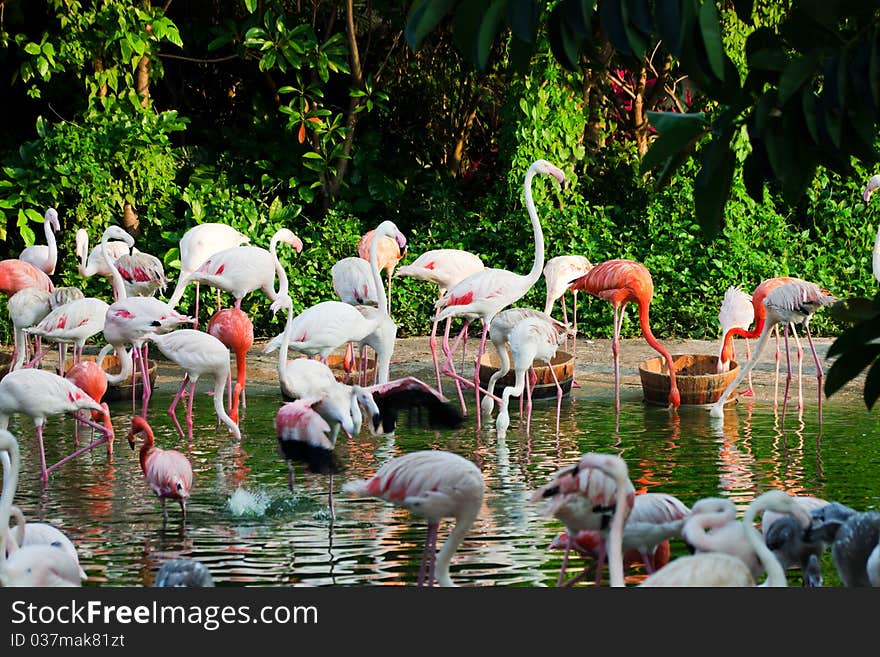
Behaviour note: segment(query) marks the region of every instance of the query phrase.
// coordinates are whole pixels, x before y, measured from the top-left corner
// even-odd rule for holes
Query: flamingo
[[[402,244],[391,235],[381,235],[376,242],[376,248],[378,268],[386,270],[388,287],[386,306],[387,313],[390,315],[391,310],[390,301],[392,274],[397,264],[406,255],[406,243]],[[361,237],[357,245],[357,250],[361,259],[371,261],[372,246],[375,236],[378,232],[378,228],[367,232]]]
[[[189,276],[194,272],[210,257],[222,251],[242,245],[250,242],[250,238],[229,225],[209,222],[196,225],[186,231],[179,243],[181,271],[174,291],[168,303],[173,307],[177,306],[189,282]],[[199,306],[199,281],[196,280],[195,309],[196,329],[197,325]]]
[[[880,574],[878,561],[880,552],[880,512],[872,511],[860,512],[835,502],[812,511],[812,523],[805,537],[808,540],[821,540],[831,544],[833,561],[843,586],[850,587],[880,586]]]
[[[719,314],[719,321],[722,314],[729,316],[739,315],[741,321],[731,321],[727,328],[722,324],[722,335],[719,359],[717,369],[719,373],[729,371],[729,366],[733,356],[733,337],[740,336],[747,340],[760,336],[766,321],[766,309],[764,302],[768,294],[777,287],[800,279],[789,277],[776,277],[763,280],[755,289],[750,298],[752,305],[752,315],[756,325],[751,329],[747,328],[751,322],[743,326],[747,313],[743,306],[745,293],[732,293],[729,301],[726,293]],[[801,376],[803,351],[797,333],[793,331],[797,348],[799,391],[798,407],[802,409],[802,391]],[[778,325],[772,327],[776,338],[776,376],[778,381],[780,357],[779,330]],[[748,376],[749,387],[744,396],[754,395],[750,371]],[[774,408],[779,401],[774,396]]]
[[[620,334],[623,318],[623,313],[626,303],[633,302],[637,304],[641,330],[645,339],[666,361],[670,378],[670,390],[668,399],[671,408],[677,408],[680,404],[680,395],[676,382],[674,361],[668,350],[659,343],[651,331],[649,317],[649,310],[654,290],[653,282],[649,270],[642,264],[631,260],[619,259],[604,262],[594,266],[584,275],[571,284],[570,289],[585,290],[592,295],[610,302],[613,309],[613,335],[612,348],[614,367],[615,393],[615,409],[620,409],[620,369],[619,358]]]
[[[740,287],[730,286],[725,292],[718,314],[719,323],[721,327],[722,335],[716,367],[716,372],[720,374],[729,371],[731,362],[734,356],[732,340],[724,341],[725,336],[735,327],[747,332],[754,320],[755,312],[752,302],[752,296],[743,291]],[[749,339],[746,337],[746,359],[751,358]],[[753,394],[751,375],[749,375],[749,389],[744,395],[749,396]]]
[[[370,262],[359,257],[346,257],[336,262],[331,269],[331,276],[333,289],[342,302],[352,305],[363,305],[378,306],[378,298],[372,274]]]
[[[564,329],[560,330],[552,320],[548,322],[542,318],[528,317],[518,322],[509,334],[508,344],[513,355],[515,378],[515,384],[504,388],[496,422],[496,431],[499,438],[505,437],[510,421],[508,409],[510,396],[521,397],[525,384],[526,369],[534,372],[534,360],[542,360],[549,365],[556,354],[557,350],[567,333]],[[562,390],[553,368],[549,367],[555,383],[557,392],[556,421],[557,432],[559,427],[562,397]],[[526,432],[529,433],[532,408],[531,385],[526,390]]]
[[[747,566],[741,559],[722,552],[707,552],[677,558],[643,581],[640,586],[655,587],[680,587],[755,586],[755,579]],[[753,499],[740,522],[745,527],[745,538],[757,555],[763,569],[767,574],[764,585],[775,587],[787,587],[787,580],[783,567],[765,544],[761,535],[754,525],[754,520],[757,514],[768,509],[793,515],[802,526],[809,526],[810,516],[794,498],[781,490],[770,490]]]
[[[186,417],[188,438],[193,439],[193,422],[192,407],[196,383],[201,376],[213,377],[214,385],[213,405],[218,419],[225,424],[237,439],[241,440],[241,433],[235,420],[227,414],[223,405],[223,394],[230,372],[229,350],[221,341],[212,335],[193,329],[179,329],[165,334],[149,333],[145,335],[145,339],[154,342],[165,357],[174,362],[184,370],[185,374],[179,390],[168,411],[181,437],[185,436],[176,415],[175,409],[189,383],[189,394]]]
[[[278,242],[283,242],[293,247],[300,254],[303,247],[302,241],[289,229],[282,228],[277,230],[271,239],[269,249],[249,245],[228,248],[212,255],[187,277],[188,281],[203,283],[230,293],[235,299],[235,308],[239,309],[244,296],[259,288],[271,301],[275,301],[282,292],[286,292],[288,288],[288,280],[285,271],[278,258],[276,250]],[[168,303],[174,307],[180,298],[173,295]],[[274,283],[276,272],[279,280],[279,289],[276,293]]]
[[[0,499],[0,586],[38,587],[59,586],[74,587],[81,586],[82,570],[77,559],[63,545],[59,546],[48,544],[18,545],[10,534],[9,523],[13,507],[13,501],[19,477],[20,455],[17,439],[4,428],[0,433],[0,453],[4,454],[0,460],[4,470],[2,495]]]
[[[485,485],[481,471],[474,463],[452,452],[437,450],[414,451],[393,458],[381,466],[371,478],[350,481],[343,485],[343,491],[359,496],[378,497],[428,519],[427,536],[419,574],[418,585],[432,586],[436,576],[437,585],[445,587],[454,586],[449,571],[451,558],[477,518],[482,504]],[[457,519],[440,552],[436,553],[437,535],[440,521],[447,516]]]
[[[59,307],[68,303],[85,298],[84,292],[78,288],[70,286],[59,286],[54,289],[49,300],[51,311]]]
[[[546,263],[543,270],[546,286],[546,296],[544,313],[551,316],[553,305],[557,299],[561,299],[564,324],[569,325],[564,295],[570,288],[571,283],[585,274],[593,267],[586,257],[578,255],[563,255],[550,258]],[[575,338],[577,333],[577,289],[571,289],[573,300],[573,327]]]
[[[80,565],[79,558],[75,545],[61,530],[51,524],[40,522],[27,522],[21,509],[14,505],[11,510],[11,515],[16,525],[16,533],[7,535],[8,543],[7,556],[20,547],[37,546],[41,545],[48,546],[63,550],[76,565],[79,570],[79,577],[83,582],[89,578]],[[8,453],[0,450],[0,459],[9,459]]]
[[[142,434],[144,438],[139,454],[139,459],[142,471],[150,487],[162,503],[163,525],[168,519],[166,504],[167,499],[177,500],[180,506],[184,523],[186,519],[186,501],[189,497],[193,484],[193,474],[192,465],[185,455],[175,449],[163,449],[156,446],[153,430],[146,420],[139,416],[134,416],[127,438],[130,448],[134,450],[136,437]]]
[[[15,413],[29,415],[36,425],[41,457],[41,480],[46,483],[49,472],[86,451],[106,443],[111,454],[114,435],[107,404],[94,401],[89,395],[70,381],[54,373],[38,369],[27,368],[8,373],[0,382],[0,429],[6,429],[11,415]],[[102,432],[102,437],[79,449],[47,468],[43,443],[43,427],[47,417],[71,412],[78,421],[98,429]],[[78,412],[83,409],[102,412],[104,425],[80,416]]]
[[[487,268],[470,275],[451,288],[436,302],[431,341],[432,353],[438,378],[436,346],[436,329],[439,322],[449,317],[464,317],[466,321],[458,340],[466,334],[470,322],[475,318],[480,318],[483,329],[475,365],[473,384],[475,390],[477,411],[477,428],[480,428],[479,371],[490,324],[495,315],[524,296],[540,277],[544,262],[544,247],[543,234],[532,196],[532,180],[536,174],[552,175],[561,184],[566,178],[561,170],[545,160],[539,159],[532,163],[525,174],[524,183],[524,198],[533,231],[535,253],[532,268],[526,276],[502,269]],[[443,340],[444,362],[441,370],[452,377],[458,383],[472,384],[455,372],[452,360],[455,349],[449,347],[449,324],[447,324]],[[464,400],[459,386],[459,396],[463,412],[465,409]]]
[[[816,367],[819,392],[818,411],[820,422],[822,417],[822,380],[824,374],[809,331],[809,322],[813,314],[820,308],[836,301],[834,296],[814,283],[796,279],[773,288],[766,296],[763,303],[766,313],[760,337],[753,355],[711,408],[710,413],[712,417],[723,417],[724,411],[723,405],[742,380],[755,366],[774,326],[780,323],[784,324],[785,348],[788,357],[788,324],[803,324]],[[783,418],[791,377],[790,362],[783,401]]]
[[[9,297],[7,304],[9,315],[12,320],[14,329],[14,346],[11,370],[22,368],[27,357],[28,346],[26,328],[33,326],[42,320],[51,311],[50,302],[51,296],[49,292],[33,287],[27,287],[20,290]],[[36,347],[35,352],[40,349]]]
[[[214,581],[209,570],[202,562],[191,559],[173,559],[163,563],[156,575],[154,587],[215,587]]]
[[[230,415],[237,423],[239,419],[239,397],[246,404],[245,394],[247,354],[254,342],[254,329],[253,324],[248,315],[239,309],[228,308],[217,311],[208,322],[207,333],[220,340],[227,348],[235,353],[236,361],[236,382],[233,393],[230,379],[227,383],[230,388],[230,397],[228,401],[230,408]]]
[[[880,226],[878,226],[878,230],[872,255],[872,271],[876,280],[880,281]],[[869,179],[863,192],[863,200],[867,205],[873,193],[880,185],[880,173],[873,176]]]
[[[691,511],[681,500],[669,494],[649,492],[635,495],[632,510],[623,529],[622,548],[624,552],[624,563],[643,563],[649,576],[669,560],[669,539],[680,535],[683,526]],[[605,541],[600,530],[585,530],[577,534],[573,545],[568,545],[569,535],[564,533],[557,537],[551,545],[552,548],[573,549],[592,557],[596,559],[596,584],[600,584],[602,566],[606,556]],[[583,577],[587,572],[586,567],[581,574],[566,582],[565,586],[570,586]]]
[[[10,297],[23,288],[34,287],[51,293],[54,289],[54,285],[49,277],[41,270],[29,263],[19,259],[8,259],[0,261],[0,292]]]
[[[26,334],[37,336],[49,341],[59,343],[59,369],[64,370],[64,359],[62,349],[63,344],[70,343],[74,344],[73,363],[81,361],[82,351],[86,341],[104,330],[105,320],[109,304],[99,298],[87,297],[60,306],[53,310],[37,324],[25,329]]]
[[[123,231],[129,239],[122,238],[107,242],[103,247],[100,243],[89,252],[89,239],[88,232],[84,229],[78,229],[75,236],[76,250],[78,261],[78,273],[84,278],[89,278],[95,274],[111,280],[113,276],[113,267],[107,264],[101,248],[107,249],[111,263],[122,256],[129,253],[133,245],[133,238]]]
[[[625,461],[618,456],[591,452],[583,454],[575,466],[569,466],[559,471],[552,480],[535,491],[531,498],[533,502],[549,498],[541,514],[554,516],[563,523],[569,536],[576,535],[581,531],[590,530],[608,531],[610,520],[610,531],[607,536],[609,572],[612,587],[624,587],[622,547],[624,527],[634,503],[635,491],[629,478]],[[557,583],[558,587],[562,585],[571,547],[570,542],[565,552]]]
[[[60,231],[60,225],[57,210],[49,207],[45,212],[43,224],[46,241],[46,245],[34,245],[23,249],[18,258],[31,264],[50,276],[55,273],[57,261],[57,246],[55,233]]]
[[[455,285],[465,278],[486,268],[479,256],[471,252],[459,249],[435,249],[424,252],[410,264],[398,267],[393,276],[398,277],[409,277],[430,282],[438,286],[438,298],[443,296],[447,290]],[[442,384],[440,379],[439,364],[435,357],[434,361],[437,386],[437,390],[442,393]],[[432,353],[436,355],[436,337],[433,333],[430,339]],[[463,359],[465,353],[467,336],[465,334],[462,349]],[[447,326],[451,323],[452,317],[446,319]]]
[[[121,254],[114,262],[124,281],[127,296],[151,296],[158,290],[164,290],[168,282],[161,259],[133,248],[131,253]]]
[[[826,542],[819,540],[809,540],[800,524],[790,515],[777,513],[769,510],[762,516],[761,529],[766,543],[785,569],[800,567],[804,585],[814,587],[822,586],[821,566],[820,560],[826,546]],[[795,500],[808,512],[827,506],[826,500],[812,496],[798,496]]]
[[[736,508],[733,502],[725,498],[709,497],[698,500],[692,507],[692,514],[682,528],[681,534],[686,543],[697,553],[722,552],[738,558],[745,564],[754,580],[759,578],[764,569],[759,555],[747,539],[745,525],[736,519]]]

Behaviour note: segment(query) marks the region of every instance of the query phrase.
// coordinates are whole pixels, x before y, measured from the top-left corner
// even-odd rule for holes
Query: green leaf
[[[724,209],[729,196],[736,164],[736,158],[730,146],[729,141],[716,134],[703,151],[702,166],[694,180],[694,201],[695,211],[701,227],[708,237],[714,238],[723,223]]]
[[[479,71],[484,71],[487,69],[489,57],[494,42],[501,24],[501,16],[506,4],[507,0],[494,0],[483,16],[476,38],[474,51],[476,67]]]
[[[628,39],[627,31],[624,25],[624,21],[622,5],[622,0],[602,2],[599,6],[599,14],[601,26],[608,37],[612,45],[623,55],[633,56],[633,52]]]
[[[416,0],[411,7],[407,20],[404,32],[405,37],[410,48],[415,51],[419,49],[424,39],[439,23],[449,12],[455,4],[455,0]]]
[[[509,0],[506,4],[505,20],[510,27],[513,34],[522,41],[530,44],[534,43],[540,12],[540,8],[536,0]]]
[[[252,14],[256,12],[257,6],[257,0],[245,0],[245,6],[249,13]]]
[[[718,13],[713,0],[704,0],[699,12],[699,22],[708,61],[712,71],[716,78],[723,81],[725,77],[724,52]]]
[[[880,345],[865,345],[860,348],[842,354],[834,361],[827,373],[824,387],[825,395],[830,397],[847,383],[855,378],[872,362],[880,355]]]
[[[570,71],[577,72],[580,66],[580,39],[571,31],[563,17],[561,8],[557,5],[551,13],[548,19],[548,34],[551,50],[556,60],[564,67]]]
[[[806,82],[811,79],[816,71],[816,67],[818,62],[818,53],[809,53],[805,56],[792,59],[783,71],[779,81],[778,98],[780,104],[785,104],[802,86]]]
[[[658,112],[648,111],[648,123],[655,128],[659,135],[653,142],[642,160],[639,172],[644,173],[653,169],[666,161],[675,154],[687,148],[707,130],[708,126],[705,113],[694,113],[686,114],[671,112]]]
[[[34,42],[30,42],[24,47],[25,53],[32,55],[40,55],[41,51],[40,45]]]

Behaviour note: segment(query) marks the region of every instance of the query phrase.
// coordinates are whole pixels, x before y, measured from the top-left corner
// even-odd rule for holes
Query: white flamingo
[[[547,260],[543,270],[546,286],[546,295],[544,313],[552,316],[552,309],[556,300],[560,298],[563,312],[563,323],[569,325],[564,295],[569,289],[570,284],[582,276],[593,267],[586,257],[578,255],[564,255],[551,258]],[[575,340],[577,333],[577,289],[572,289],[573,318],[572,325]]]
[[[26,287],[13,294],[8,300],[7,304],[9,315],[12,320],[14,329],[14,347],[11,370],[22,368],[27,357],[28,348],[26,328],[33,326],[42,320],[51,311],[50,302],[51,294],[47,291],[32,287]],[[35,353],[39,352],[39,346],[36,346]]]
[[[57,262],[57,246],[55,233],[60,231],[60,225],[57,210],[54,208],[50,208],[45,212],[43,224],[46,241],[46,245],[33,245],[22,250],[19,256],[20,259],[33,265],[48,275],[54,274]]]

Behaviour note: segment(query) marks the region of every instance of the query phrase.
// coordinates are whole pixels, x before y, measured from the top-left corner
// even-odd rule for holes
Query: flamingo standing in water
[[[112,443],[114,435],[107,404],[97,402],[72,382],[54,373],[42,369],[25,368],[8,373],[0,382],[0,429],[7,429],[10,415],[18,413],[30,416],[36,425],[41,457],[41,480],[46,483],[49,472],[86,451],[105,443],[109,446],[107,452],[112,454]],[[103,434],[100,438],[70,454],[51,466],[47,467],[43,442],[43,427],[47,417],[71,412],[78,421],[98,429]],[[80,415],[79,410],[99,411],[102,415],[104,424],[99,424]]]
[[[553,306],[556,300],[560,298],[563,312],[563,323],[569,325],[565,301],[565,293],[570,290],[573,297],[573,315],[572,326],[575,340],[577,333],[577,289],[570,289],[571,283],[585,274],[593,267],[586,257],[578,255],[564,255],[551,258],[546,262],[543,272],[546,285],[546,295],[544,313],[551,316]]]
[[[250,238],[229,225],[209,222],[196,225],[186,231],[179,243],[181,269],[175,289],[169,301],[170,306],[174,307],[178,304],[189,282],[189,276],[198,269],[210,257],[222,251],[236,247],[250,242]],[[195,329],[198,325],[200,283],[196,279],[195,308],[194,316],[196,320]]]
[[[0,432],[0,452],[3,471],[3,485],[0,500],[0,586],[39,587],[59,586],[74,587],[80,586],[84,574],[74,551],[73,556],[63,543],[58,545],[42,543],[36,534],[40,534],[39,528],[35,528],[34,544],[27,544],[27,531],[18,543],[10,533],[9,523],[13,508],[13,500],[19,479],[20,455],[18,443],[14,436],[4,428]]]
[[[303,247],[302,241],[288,228],[280,228],[271,239],[269,249],[249,245],[232,247],[214,254],[202,263],[197,270],[187,277],[189,281],[205,284],[226,291],[235,298],[235,308],[239,309],[244,296],[259,288],[273,303],[282,292],[286,293],[288,288],[288,280],[284,269],[277,256],[277,243],[283,242],[293,247],[300,254]],[[179,296],[173,295],[168,304],[174,306],[179,300]],[[274,284],[276,273],[279,280],[279,290],[275,290]]]
[[[594,266],[584,275],[572,283],[571,289],[585,290],[592,295],[610,302],[613,309],[613,337],[612,348],[614,367],[615,391],[615,409],[620,410],[620,365],[619,360],[620,334],[623,318],[623,311],[626,303],[633,302],[637,305],[641,330],[644,338],[666,361],[670,379],[669,403],[671,408],[677,408],[680,404],[680,395],[676,382],[674,361],[668,350],[659,343],[651,331],[649,317],[650,304],[653,298],[654,286],[650,273],[644,265],[635,261],[619,259],[604,262]]]
[[[486,268],[479,256],[468,251],[457,249],[436,249],[424,252],[410,264],[398,267],[393,276],[398,277],[409,277],[434,283],[438,286],[438,297],[442,297],[447,290],[469,276]],[[437,389],[442,395],[442,386],[436,349],[436,332],[431,334],[430,341],[436,377]],[[462,349],[462,358],[465,354],[467,337],[465,334]],[[447,328],[452,320],[450,316],[446,321]]]
[[[378,497],[426,518],[428,522],[427,536],[419,574],[418,585],[432,586],[435,578],[439,586],[455,586],[449,575],[449,566],[452,557],[476,519],[482,505],[485,484],[480,470],[474,463],[454,453],[437,450],[426,450],[408,453],[394,458],[382,465],[371,478],[347,482],[343,487],[343,491],[360,496]],[[435,551],[440,520],[446,517],[454,517],[456,522],[439,553]]]
[[[643,563],[649,576],[669,561],[669,539],[678,536],[691,511],[681,500],[669,494],[648,492],[635,496],[632,510],[623,530],[622,544],[624,567],[628,564]],[[551,544],[551,549],[573,549],[595,559],[596,585],[600,585],[602,567],[607,554],[603,532],[596,530],[585,530],[578,533],[573,544],[569,546],[570,536],[563,531]],[[566,582],[564,586],[570,586],[585,576],[588,571],[586,567],[583,572]]]
[[[712,587],[725,586],[732,587],[755,586],[755,579],[746,564],[739,558],[723,552],[705,552],[675,559],[642,582],[640,586],[655,587]],[[770,490],[755,498],[749,505],[741,521],[745,529],[745,538],[760,561],[762,569],[768,574],[764,585],[775,587],[787,587],[787,581],[784,569],[765,543],[754,523],[756,515],[762,511],[772,510],[793,515],[803,527],[810,525],[810,515],[798,503],[795,498],[780,490]]]
[[[817,371],[818,391],[818,411],[820,422],[822,417],[822,380],[824,374],[809,331],[809,322],[813,314],[820,308],[836,301],[834,296],[814,283],[798,279],[794,279],[776,287],[768,293],[763,302],[766,313],[760,337],[753,355],[711,408],[710,414],[714,417],[724,417],[724,404],[742,380],[754,367],[767,343],[770,333],[776,324],[784,324],[785,347],[788,367],[783,405],[783,418],[784,418],[790,382],[792,376],[788,352],[788,324],[803,324],[814,360]]]
[[[55,233],[61,230],[57,210],[53,208],[48,208],[45,214],[43,223],[46,240],[46,245],[33,245],[22,250],[19,256],[20,259],[33,265],[50,276],[55,273],[57,261],[57,246]]]
[[[532,496],[532,501],[548,500],[542,515],[552,515],[563,523],[570,537],[586,530],[610,531],[607,535],[609,573],[612,587],[624,587],[622,545],[624,528],[634,503],[635,491],[629,478],[626,463],[618,456],[596,453],[583,454],[577,464],[560,470],[552,480],[535,491]],[[562,586],[571,546],[570,542],[565,553],[557,582],[558,586]]]
[[[386,271],[388,285],[386,309],[389,316],[391,311],[390,300],[392,275],[396,266],[406,253],[406,243],[402,244],[391,235],[380,235],[376,245],[377,260],[379,269]],[[364,260],[370,261],[373,240],[378,229],[367,231],[360,239],[357,246],[358,255]]]
[[[230,391],[230,396],[227,403],[230,407],[230,415],[237,423],[239,418],[239,398],[241,398],[242,405],[246,405],[245,389],[246,381],[246,366],[247,354],[254,342],[254,329],[253,324],[248,315],[239,309],[229,308],[217,311],[208,322],[207,333],[218,339],[229,349],[234,352],[236,359],[236,382],[233,393],[231,379],[227,381]]]
[[[193,483],[193,474],[192,465],[185,455],[175,449],[163,449],[156,446],[153,431],[147,421],[139,416],[133,416],[131,427],[127,437],[130,448],[134,450],[136,437],[141,434],[145,437],[139,453],[139,459],[142,471],[150,486],[162,503],[163,525],[167,520],[166,499],[177,500],[180,505],[184,523],[186,519],[186,500],[189,498]]]
[[[544,264],[544,245],[543,234],[532,196],[532,180],[536,174],[551,175],[561,183],[565,180],[564,172],[545,160],[537,160],[529,166],[524,179],[524,199],[533,230],[534,244],[534,262],[527,276],[501,269],[487,268],[470,275],[448,290],[435,304],[436,311],[432,328],[432,338],[436,335],[437,324],[446,318],[459,316],[465,318],[466,322],[454,346],[449,347],[449,324],[444,332],[443,347],[445,358],[441,370],[453,378],[459,387],[459,396],[463,412],[465,408],[464,399],[461,394],[460,383],[475,387],[477,414],[477,428],[480,429],[480,386],[479,371],[490,324],[496,314],[524,296],[539,278]],[[457,343],[466,333],[470,323],[474,318],[479,318],[484,326],[476,359],[473,383],[456,373],[453,362],[453,354],[457,347]],[[436,341],[432,340],[432,355],[436,364]]]
[[[184,433],[176,416],[175,409],[189,384],[189,393],[186,415],[187,435],[191,441],[193,435],[193,419],[192,408],[196,382],[202,376],[213,377],[214,387],[213,401],[215,412],[219,420],[225,424],[238,440],[242,436],[235,420],[227,414],[223,405],[223,393],[230,374],[229,350],[221,341],[212,335],[193,329],[179,329],[165,334],[147,333],[145,339],[154,342],[166,358],[173,361],[184,370],[185,374],[179,390],[168,411],[181,437],[184,438]]]
[[[755,313],[752,297],[737,286],[730,286],[725,292],[718,314],[718,318],[722,334],[716,366],[716,372],[720,374],[729,371],[731,362],[735,356],[732,340],[724,340],[732,328],[737,328],[747,332],[754,321]],[[749,374],[749,390],[742,394],[746,396],[752,396],[753,392],[751,374]],[[746,359],[751,357],[750,339],[746,338]]]

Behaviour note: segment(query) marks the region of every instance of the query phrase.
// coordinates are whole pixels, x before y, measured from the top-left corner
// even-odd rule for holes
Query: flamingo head
[[[530,167],[535,173],[539,173],[547,175],[551,175],[558,180],[561,184],[565,182],[565,176],[562,170],[544,159],[537,159]]]
[[[48,222],[49,225],[53,232],[60,232],[60,224],[57,211],[55,208],[49,208],[46,212],[44,217],[44,221]]]
[[[134,416],[131,423],[131,427],[127,435],[128,442],[131,449],[134,450],[135,444],[135,439],[139,434],[148,432],[150,428],[145,418],[138,416]]]
[[[89,238],[86,230],[81,228],[76,231],[75,238],[76,254],[80,259],[84,259],[87,254]]]
[[[868,182],[863,193],[863,199],[865,203],[868,203],[873,191],[880,187],[880,173],[871,177]]]
[[[287,294],[280,295],[270,306],[270,309],[274,316],[280,310],[284,309],[290,311],[292,308],[292,301],[291,297]]]
[[[124,241],[131,250],[134,246],[134,238],[120,226],[111,225],[103,232],[102,241],[117,240]]]
[[[279,241],[284,242],[293,247],[298,253],[302,253],[303,245],[301,239],[296,236],[292,231],[286,228],[282,228],[277,231],[276,235]]]

